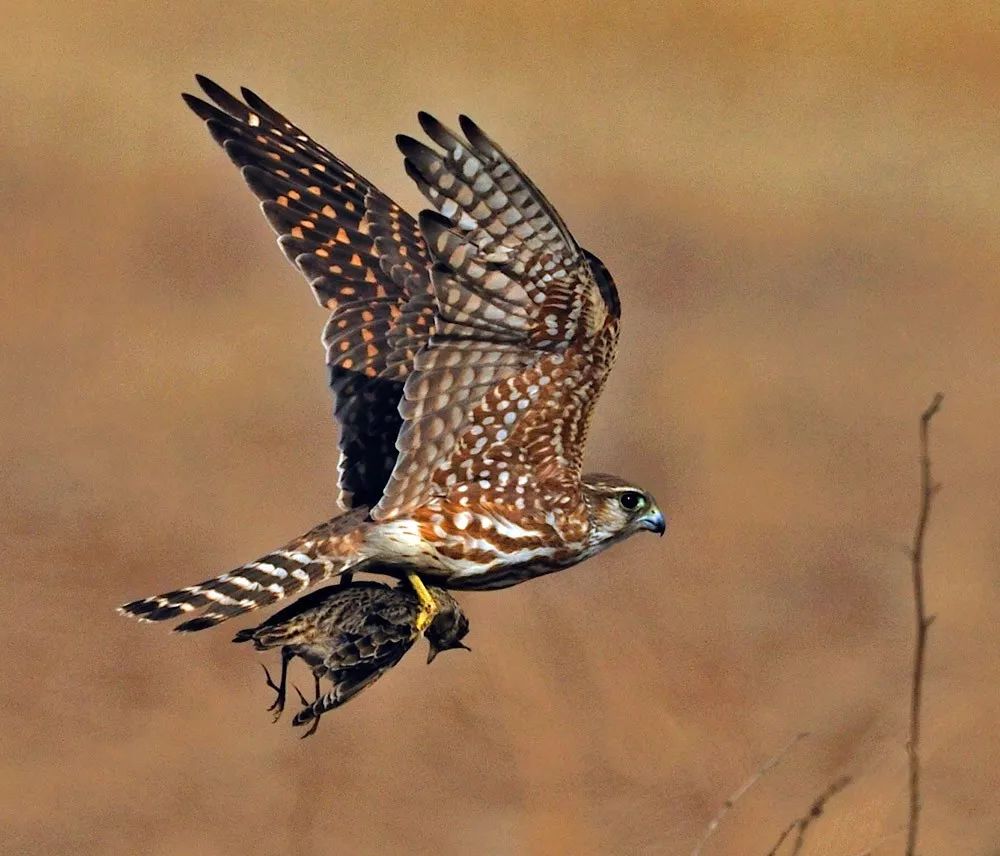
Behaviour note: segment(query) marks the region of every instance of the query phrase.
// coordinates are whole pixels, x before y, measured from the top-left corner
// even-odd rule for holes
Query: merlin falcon
[[[597,257],[579,246],[558,213],[511,157],[468,117],[459,117],[460,135],[422,111],[418,119],[432,146],[400,134],[396,139],[407,173],[433,207],[414,219],[375,186],[246,88],[241,100],[200,75],[198,81],[208,100],[185,94],[184,99],[240,171],[257,198],[287,257],[308,281],[319,303],[331,313],[323,335],[340,436],[339,489],[345,512],[258,559],[212,579],[124,605],[121,612],[152,622],[183,616],[179,631],[200,630],[295,595],[322,581],[354,572],[371,572],[409,580],[422,606],[417,630],[426,630],[439,607],[423,582],[447,589],[497,589],[570,567],[643,529],[664,534],[665,518],[650,493],[614,475],[581,473],[590,416],[616,356],[621,305],[612,277]]]

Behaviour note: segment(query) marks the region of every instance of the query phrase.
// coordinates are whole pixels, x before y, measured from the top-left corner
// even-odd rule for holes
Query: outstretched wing
[[[396,441],[401,424],[398,407],[414,355],[425,343],[432,328],[433,300],[427,248],[414,219],[377,188],[250,91],[242,89],[242,101],[200,75],[197,80],[214,105],[186,93],[184,99],[239,168],[256,196],[287,257],[308,279],[318,301],[332,312],[323,336],[336,404],[334,413],[341,426],[339,480],[342,501],[347,507],[372,506],[379,500],[397,458]]]
[[[420,227],[433,258],[431,274],[435,304],[434,331],[427,348],[418,353],[399,408],[404,420],[397,444],[400,454],[381,500],[371,516],[385,520],[412,511],[433,496],[453,496],[522,510],[529,496],[543,508],[579,502],[581,460],[592,409],[614,360],[621,308],[611,276],[596,258],[579,247],[553,207],[513,161],[468,118],[460,117],[465,140],[422,112],[420,124],[441,152],[403,135],[397,138],[408,173],[438,211],[421,213]]]

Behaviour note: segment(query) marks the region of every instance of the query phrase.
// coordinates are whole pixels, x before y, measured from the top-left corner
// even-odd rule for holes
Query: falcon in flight
[[[447,589],[497,589],[570,567],[643,529],[664,534],[665,519],[650,493],[616,476],[580,472],[591,413],[615,359],[621,306],[613,279],[598,258],[579,246],[558,213],[516,163],[471,120],[460,116],[461,136],[423,112],[418,120],[434,146],[398,135],[406,171],[433,207],[414,219],[377,188],[246,88],[239,99],[204,77],[197,77],[208,101],[186,94],[183,98],[240,170],[292,263],[307,278],[319,303],[331,313],[323,335],[340,434],[339,489],[346,511],[278,549],[213,579],[127,604],[120,611],[152,622],[184,616],[177,631],[199,630],[294,595],[331,577],[363,571],[409,579],[422,605],[417,631],[427,629],[439,607],[422,580]]]
[[[277,694],[271,708],[276,722],[285,706],[288,667],[292,659],[299,656],[311,667],[315,681],[315,699],[311,703],[302,698],[303,708],[294,716],[293,725],[313,724],[303,737],[314,733],[323,714],[345,703],[377,680],[399,662],[420,635],[417,622],[422,610],[420,601],[407,583],[400,583],[395,589],[380,583],[364,581],[326,587],[309,593],[256,627],[239,631],[232,641],[239,643],[250,641],[259,652],[281,646],[281,670],[279,683],[275,684],[266,668],[267,683]],[[468,649],[462,641],[469,629],[469,623],[457,602],[444,590],[432,587],[428,590],[438,606],[438,611],[424,634],[429,643],[428,664],[442,651],[458,648]],[[321,696],[320,679],[325,677],[332,683],[331,691]]]

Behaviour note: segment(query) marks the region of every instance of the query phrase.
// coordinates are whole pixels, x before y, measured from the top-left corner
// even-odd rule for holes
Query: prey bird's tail
[[[374,683],[399,662],[410,646],[402,646],[397,655],[364,669],[354,668],[346,672],[334,670],[328,676],[335,685],[332,690],[301,709],[292,720],[293,726],[301,726],[346,703],[359,693]]]
[[[357,539],[350,536],[357,533],[328,531],[344,518],[337,518],[305,536],[256,560],[214,578],[162,594],[130,602],[119,607],[119,612],[146,621],[161,621],[202,611],[200,615],[190,617],[174,629],[180,633],[207,629],[238,615],[264,607],[299,593],[322,581],[347,572],[359,561],[353,548]]]

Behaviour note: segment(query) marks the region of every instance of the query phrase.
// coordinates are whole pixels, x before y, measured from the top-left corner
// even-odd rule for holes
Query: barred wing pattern
[[[420,113],[421,126],[442,152],[403,135],[397,138],[408,173],[438,212],[423,212],[419,226],[434,259],[431,276],[436,307],[434,332],[427,347],[418,353],[399,408],[404,421],[397,444],[400,455],[381,500],[371,513],[374,520],[390,519],[413,512],[433,496],[453,497],[460,506],[483,503],[523,511],[531,496],[538,511],[582,508],[580,481],[581,460],[592,409],[614,361],[621,309],[612,279],[598,259],[579,248],[554,209],[516,164],[467,117],[460,117],[464,140],[427,114]]]
[[[238,167],[256,196],[287,257],[307,277],[319,303],[333,312],[324,332],[331,386],[336,397],[335,415],[341,426],[339,480],[342,501],[346,507],[372,506],[379,500],[397,458],[396,441],[402,421],[397,408],[415,355],[427,340],[432,328],[433,298],[427,250],[414,219],[378,189],[249,90],[242,89],[243,102],[208,79],[198,75],[198,82],[214,105],[188,94],[183,97]]]

